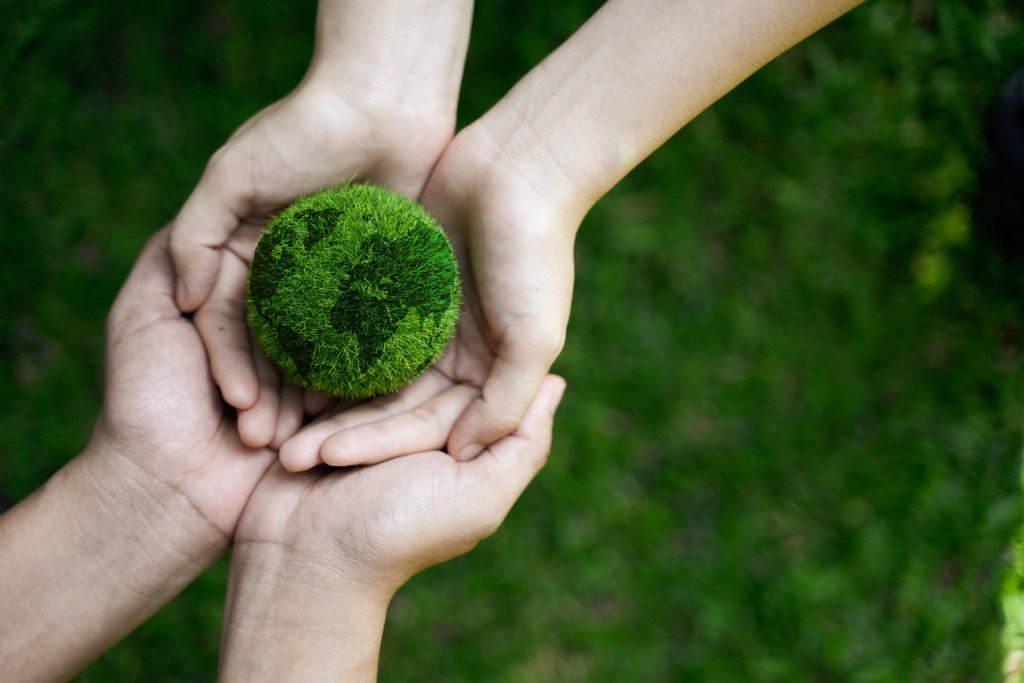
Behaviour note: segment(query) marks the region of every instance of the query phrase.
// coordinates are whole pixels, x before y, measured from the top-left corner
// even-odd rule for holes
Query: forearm
[[[361,93],[389,107],[402,106],[417,110],[428,108],[449,108],[454,116],[468,43],[473,3],[469,0],[321,0],[318,11],[315,50],[310,73],[312,77],[326,81],[340,81],[359,89]]]
[[[262,680],[307,682],[326,681],[375,681],[381,640],[390,593],[357,588],[331,567],[304,559],[299,554],[275,544],[250,544],[238,545],[233,552],[228,598],[224,618],[220,671],[221,681],[247,681]]]
[[[0,519],[0,668],[6,681],[66,680],[136,627],[181,590],[225,550],[228,540],[202,519],[182,496],[109,470],[106,457],[90,451],[70,462],[39,490]]]
[[[571,38],[529,74],[479,122],[489,138],[522,173],[539,175],[544,186],[567,196],[556,198],[561,204],[580,201],[588,208],[622,177],[684,125],[768,61],[855,6],[862,0],[610,0]]]

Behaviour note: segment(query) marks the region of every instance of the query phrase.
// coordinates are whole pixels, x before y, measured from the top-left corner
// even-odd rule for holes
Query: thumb
[[[230,186],[228,180],[233,175],[225,168],[227,163],[219,153],[210,161],[202,178],[170,226],[170,253],[177,273],[176,298],[178,306],[184,311],[194,311],[208,298],[218,277],[221,260],[220,250],[236,230],[240,222],[249,213],[249,204],[235,186]]]
[[[488,448],[485,454],[462,466],[479,478],[477,488],[494,507],[492,512],[503,519],[525,489],[544,465],[551,448],[554,415],[563,396],[566,386],[565,380],[555,375],[548,375],[543,380],[537,396],[528,410],[516,432],[502,439]]]
[[[163,229],[151,236],[138,257],[126,281],[118,294],[108,316],[108,337],[115,339],[122,337],[133,330],[144,327],[157,319],[174,318],[180,315],[173,297],[173,283],[174,275],[168,252],[167,241],[167,230]]]
[[[515,430],[534,401],[557,352],[553,354],[539,353],[534,349],[518,348],[513,354],[496,357],[480,396],[469,405],[453,426],[448,445],[449,452],[459,461],[467,461],[479,455],[486,447]]]

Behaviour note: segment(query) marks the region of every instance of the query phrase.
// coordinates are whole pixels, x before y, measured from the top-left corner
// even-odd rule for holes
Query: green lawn
[[[999,598],[1010,559],[1007,548],[1021,521],[1020,459],[1024,390],[1024,256],[999,244],[1021,226],[975,221],[976,198],[987,155],[981,131],[982,113],[1024,61],[1024,6],[1015,0],[873,1],[768,66],[675,137],[593,209],[579,236],[576,298],[566,351],[555,367],[569,382],[550,463],[498,534],[467,556],[417,577],[396,597],[384,639],[382,681],[516,682],[632,681],[932,683],[998,680],[1002,623]],[[103,316],[145,236],[172,218],[216,146],[249,115],[295,85],[310,54],[314,2],[133,3],[39,0],[0,5],[0,210],[0,346],[7,361],[0,372],[0,505],[10,505],[34,489],[84,445],[100,402]],[[214,679],[226,569],[224,561],[81,676],[80,681],[204,681]],[[600,3],[479,2],[463,95],[463,121],[480,114]]]

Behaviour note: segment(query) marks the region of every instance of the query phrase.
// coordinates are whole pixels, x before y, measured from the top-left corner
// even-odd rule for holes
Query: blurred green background
[[[984,112],[1024,60],[1024,6],[995,0],[881,0],[869,3],[769,65],[676,136],[593,209],[579,236],[575,303],[567,347],[556,367],[570,382],[550,463],[498,534],[469,555],[417,577],[396,598],[384,638],[382,681],[478,681],[955,682],[998,680],[1002,623],[999,598],[1020,513],[1023,283],[1012,221],[979,220],[988,155],[981,128]],[[144,238],[175,215],[214,149],[248,116],[285,93],[299,80],[310,54],[315,0],[145,3],[2,0],[0,59],[0,332],[0,506],[9,506],[33,490],[84,445],[101,397],[102,330],[105,313]],[[215,676],[226,562],[221,563],[81,676],[82,681],[208,681]],[[470,122],[578,26],[601,3],[489,0],[478,3],[460,118]]]

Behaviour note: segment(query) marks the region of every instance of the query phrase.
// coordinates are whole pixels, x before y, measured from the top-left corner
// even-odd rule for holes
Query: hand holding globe
[[[441,355],[454,332],[462,298],[456,258],[446,236],[433,218],[416,202],[384,188],[363,183],[328,190],[298,200],[274,218],[258,243],[251,266],[248,289],[249,321],[260,346],[285,376],[305,388],[341,398],[365,398],[394,392],[417,377]]]

